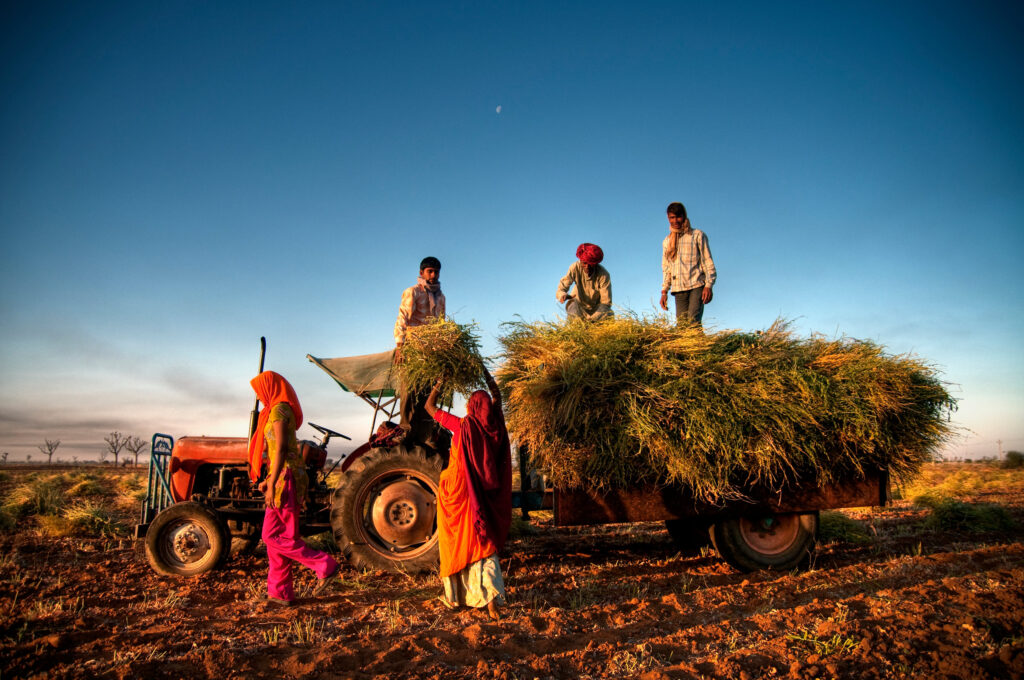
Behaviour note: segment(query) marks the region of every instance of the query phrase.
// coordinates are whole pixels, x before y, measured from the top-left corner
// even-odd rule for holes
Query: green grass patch
[[[145,488],[145,480],[141,474],[133,474],[122,477],[118,484],[119,489],[129,492],[141,490]]]
[[[64,517],[59,515],[43,515],[37,517],[36,520],[40,533],[44,536],[52,538],[57,538],[73,536],[80,533],[72,523]]]
[[[963,498],[983,493],[1024,493],[1024,469],[1006,468],[994,464],[976,463],[937,463],[925,466],[920,476],[904,489],[901,497],[912,498],[931,492],[943,495]]]
[[[62,514],[74,529],[77,534],[81,535],[102,537],[124,535],[125,527],[117,520],[115,515],[103,504],[90,500],[80,500],[65,509]]]
[[[858,645],[857,641],[849,637],[844,638],[838,634],[831,636],[818,636],[803,628],[798,633],[789,634],[785,637],[791,641],[821,657],[844,654],[853,651]]]
[[[15,529],[18,524],[18,517],[5,506],[0,508],[0,531],[5,532],[9,532]]]
[[[83,479],[72,484],[66,491],[66,495],[73,498],[78,497],[98,496],[107,494],[107,492],[103,485],[98,480],[88,479]]]
[[[3,504],[4,510],[17,518],[34,515],[57,515],[65,503],[60,481],[57,477],[45,477],[31,476],[12,489],[5,498]]]
[[[990,503],[966,503],[939,493],[931,492],[913,498],[914,504],[931,510],[924,524],[930,528],[942,531],[979,532],[1005,531],[1013,528],[1015,523],[1007,510],[1002,506]]]
[[[538,532],[537,528],[528,520],[523,518],[516,508],[514,509],[509,534],[510,539],[525,536],[536,535]]]
[[[818,539],[823,543],[843,542],[857,544],[862,544],[871,542],[871,537],[864,523],[848,517],[843,513],[838,511],[822,511],[819,516]]]

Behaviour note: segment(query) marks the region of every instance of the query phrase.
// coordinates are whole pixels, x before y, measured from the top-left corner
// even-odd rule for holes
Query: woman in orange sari
[[[269,461],[267,475],[257,488],[265,494],[266,507],[262,535],[268,554],[268,603],[290,607],[295,598],[292,581],[292,563],[297,562],[313,570],[319,581],[313,593],[319,593],[338,573],[339,565],[329,554],[311,548],[302,540],[299,528],[299,513],[306,500],[308,482],[304,463],[299,453],[296,431],[303,421],[302,410],[294,390],[284,377],[272,371],[265,371],[252,379],[251,384],[264,408],[260,413],[256,431],[249,444],[250,477],[254,483],[259,480],[262,470],[263,451],[266,447]]]
[[[451,606],[487,607],[491,619],[500,619],[499,606],[505,604],[505,590],[497,554],[504,546],[511,522],[511,462],[510,445],[502,411],[500,392],[492,377],[484,370],[491,395],[482,390],[475,391],[467,402],[467,416],[461,419],[436,407],[440,388],[436,384],[424,407],[440,425],[452,433],[452,446],[447,468],[441,473],[438,496],[438,530],[440,554],[440,574],[444,588],[444,602]]]

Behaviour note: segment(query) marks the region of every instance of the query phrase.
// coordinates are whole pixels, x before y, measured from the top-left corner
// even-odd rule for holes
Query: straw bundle
[[[823,483],[861,477],[866,469],[886,468],[899,480],[914,475],[951,433],[947,415],[956,406],[931,367],[910,356],[890,356],[872,342],[851,339],[795,338],[781,320],[763,333],[728,331],[704,333],[699,327],[678,328],[661,320],[621,317],[601,323],[511,323],[502,341],[505,362],[498,376],[506,398],[507,423],[513,438],[528,445],[534,460],[561,487],[603,488],[641,484],[683,484],[698,498],[713,502],[739,497],[752,488],[779,491],[801,480]]]
[[[443,401],[448,401],[454,391],[468,396],[473,390],[483,386],[483,363],[475,324],[462,325],[447,319],[435,319],[426,324],[407,329],[405,341],[402,347],[399,369],[401,379],[416,391],[430,390],[439,378],[443,380]]]

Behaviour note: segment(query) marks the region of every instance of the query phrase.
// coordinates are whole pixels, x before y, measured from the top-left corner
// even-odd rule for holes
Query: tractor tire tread
[[[191,577],[217,568],[223,565],[228,556],[231,538],[225,522],[215,512],[203,505],[190,501],[174,503],[158,514],[149,527],[144,542],[146,558],[152,568],[160,574],[178,577],[182,576]],[[159,542],[162,538],[162,532],[166,526],[176,519],[193,517],[213,530],[209,537],[211,541],[211,551],[215,554],[211,560],[205,560],[195,569],[186,569],[176,568],[162,558]]]
[[[791,545],[779,554],[764,555],[746,543],[742,535],[739,518],[727,519],[713,524],[710,531],[712,544],[724,560],[737,570],[747,573],[761,570],[788,571],[807,565],[815,546],[818,522],[818,512],[799,514],[800,526],[796,537]]]
[[[345,472],[333,492],[331,515],[331,525],[338,548],[349,564],[358,569],[365,570],[379,569],[398,572],[420,573],[437,567],[438,555],[436,547],[422,555],[405,561],[389,560],[360,547],[350,535],[351,531],[346,528],[346,513],[351,511],[347,506],[351,496],[359,492],[353,486],[362,481],[361,477],[373,468],[384,466],[390,461],[407,463],[411,459],[424,468],[436,478],[440,475],[441,461],[439,456],[429,454],[426,449],[418,445],[410,449],[399,445],[388,448],[375,448],[362,455]]]

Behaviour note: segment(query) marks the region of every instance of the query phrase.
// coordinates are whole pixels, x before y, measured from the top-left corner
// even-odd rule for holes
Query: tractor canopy
[[[392,370],[394,355],[394,349],[380,353],[350,357],[332,358],[318,358],[307,354],[308,359],[326,372],[345,390],[364,398],[377,399],[394,396],[398,383],[397,371]]]

